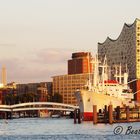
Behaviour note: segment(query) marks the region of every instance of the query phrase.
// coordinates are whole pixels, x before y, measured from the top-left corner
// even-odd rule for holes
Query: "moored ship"
[[[109,105],[112,104],[114,108],[118,106],[122,107],[123,106],[125,105],[134,106],[134,102],[133,100],[134,96],[131,89],[129,88],[127,80],[128,78],[128,74],[126,71],[122,76],[121,71],[121,65],[120,68],[120,72],[118,76],[116,72],[116,74],[113,76],[117,78],[114,80],[108,80],[107,67],[108,67],[105,60],[104,63],[104,65],[100,67],[102,67],[102,73],[99,79],[99,71],[98,60],[96,59],[95,63],[94,80],[93,78],[94,83],[92,84],[90,79],[89,77],[88,82],[85,86],[83,90],[77,90],[75,94],[79,106],[81,111],[81,115],[84,121],[85,120],[92,120],[93,118],[93,105],[97,105],[97,110],[101,109],[102,110],[103,110],[105,105]],[[116,80],[119,78],[119,81]],[[122,82],[123,80],[123,84]]]

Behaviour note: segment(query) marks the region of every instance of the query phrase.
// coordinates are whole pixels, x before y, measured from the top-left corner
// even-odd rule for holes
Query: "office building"
[[[85,73],[89,73],[93,71],[93,67],[91,62],[92,58],[92,57],[90,52],[79,52],[75,53],[72,53],[72,59],[68,60],[68,74],[78,74]]]
[[[93,81],[93,70],[94,68],[92,62],[93,59],[90,52],[79,52],[77,53],[72,53],[72,59],[70,60],[68,60],[68,74],[55,76],[51,77],[53,78],[53,96],[55,93],[59,93],[62,97],[63,99],[63,103],[75,105],[77,104],[77,101],[74,94],[77,91],[75,90],[79,90],[83,89],[89,80],[90,78],[92,83]]]
[[[83,74],[79,74],[63,75],[55,76],[51,77],[53,78],[53,96],[55,93],[59,93],[62,97],[63,99],[63,103],[68,104],[76,105],[77,103],[77,101],[74,94],[77,91],[75,90],[80,90],[84,88],[87,83],[89,78],[93,79],[93,74],[86,73],[86,75],[84,72]],[[90,81],[93,82],[93,80]]]

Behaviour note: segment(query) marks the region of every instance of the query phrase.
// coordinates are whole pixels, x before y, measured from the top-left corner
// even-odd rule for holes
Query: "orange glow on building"
[[[70,60],[68,60],[68,74],[78,74],[87,73],[91,73],[93,70],[91,60],[92,62],[92,57],[90,52],[79,52],[77,53],[73,53],[72,55],[72,59]]]

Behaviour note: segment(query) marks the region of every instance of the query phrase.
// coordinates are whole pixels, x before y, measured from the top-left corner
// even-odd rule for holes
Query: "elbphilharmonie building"
[[[114,74],[113,69],[121,64],[122,68],[122,73],[126,71],[127,68],[129,72],[129,81],[135,79],[137,79],[132,85],[133,91],[138,93],[135,95],[135,99],[138,101],[140,101],[140,92],[136,92],[140,90],[140,80],[137,80],[140,79],[140,20],[138,19],[136,19],[133,24],[127,24],[125,23],[122,30],[120,34],[116,40],[114,40],[108,37],[107,38],[103,43],[98,43],[98,49],[99,59],[103,62],[105,55],[107,59],[107,63],[111,68],[112,75]]]

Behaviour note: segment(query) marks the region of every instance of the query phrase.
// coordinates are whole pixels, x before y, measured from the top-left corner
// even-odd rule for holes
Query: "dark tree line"
[[[52,97],[52,102],[56,102],[61,103],[63,102],[62,94],[61,96],[59,93],[54,93],[54,95]]]
[[[3,103],[9,105],[21,103],[30,102],[35,102],[39,101],[39,95],[34,93],[29,93],[19,94],[15,94],[7,93],[5,96],[4,94]]]

